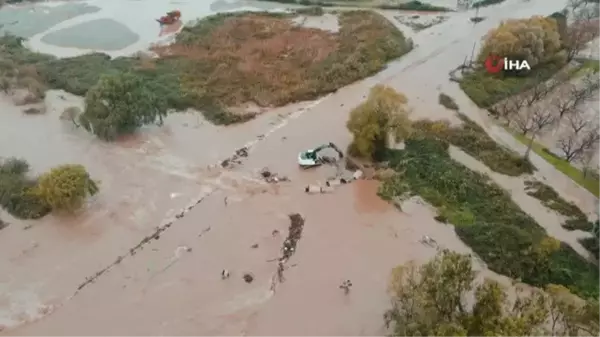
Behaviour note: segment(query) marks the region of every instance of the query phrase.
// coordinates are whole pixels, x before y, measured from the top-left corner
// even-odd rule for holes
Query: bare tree
[[[520,97],[516,96],[511,96],[499,102],[494,106],[493,110],[496,114],[498,118],[501,118],[505,120],[508,127],[510,127],[516,116],[521,110],[525,105],[525,100]]]
[[[545,129],[550,126],[554,125],[557,120],[556,115],[550,110],[540,106],[541,105],[537,105],[528,109],[527,115],[529,115],[529,119],[531,127],[531,138],[528,145],[527,149],[524,155],[524,158],[528,158],[535,139],[538,134]]]
[[[584,118],[584,114],[580,111],[576,111],[576,112],[569,115],[568,115],[567,119],[568,121],[568,125],[573,133],[578,134],[589,124],[589,121]]]
[[[533,120],[533,108],[529,108],[514,114],[514,121],[516,126],[523,136],[525,136],[532,131],[534,127]]]
[[[593,99],[597,94],[599,86],[599,79],[597,75],[593,74],[590,74],[579,80],[579,83],[569,83],[565,82],[558,85],[556,90],[552,94],[552,99],[549,101],[551,106],[561,118],[566,114],[574,113],[577,108],[582,104]]]
[[[598,24],[599,10],[599,6],[598,1],[588,0],[570,0],[567,7],[570,13],[572,23],[566,28],[565,45],[567,53],[567,61],[570,61],[578,55],[586,47],[587,43],[594,39],[600,35],[600,28]]]
[[[563,152],[565,159],[569,162],[580,159],[585,156],[586,152],[591,151],[597,147],[600,140],[599,127],[597,121],[584,121],[585,125],[578,130],[572,127],[567,130],[564,135],[557,140],[557,147]],[[574,124],[579,128],[580,124]]]

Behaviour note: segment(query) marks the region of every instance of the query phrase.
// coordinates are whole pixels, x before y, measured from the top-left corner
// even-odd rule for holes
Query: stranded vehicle
[[[304,168],[308,168],[321,165],[327,163],[335,163],[337,160],[334,158],[326,156],[318,156],[318,152],[330,148],[334,150],[338,153],[340,159],[344,158],[343,152],[334,144],[330,142],[330,143],[322,145],[316,148],[307,150],[298,154],[298,162],[300,166]]]

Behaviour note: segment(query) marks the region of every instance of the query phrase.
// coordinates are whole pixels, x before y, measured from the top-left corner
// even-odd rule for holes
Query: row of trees
[[[525,154],[527,158],[536,137],[549,130],[558,129],[556,145],[563,153],[565,159],[570,162],[575,161],[589,161],[597,149],[600,139],[598,119],[598,111],[586,103],[598,98],[599,80],[597,74],[590,74],[571,83],[568,73],[564,73],[547,82],[539,84],[523,94],[513,96],[497,104],[494,109],[498,116],[504,119],[509,127],[514,127],[530,139],[529,145]]]
[[[598,335],[599,331],[598,323],[599,309],[597,299],[583,300],[574,295],[564,286],[548,285],[544,291],[533,288],[517,288],[517,298],[512,300],[508,289],[490,279],[476,285],[476,273],[472,268],[470,256],[444,250],[438,252],[435,258],[420,267],[413,262],[393,269],[389,285],[392,307],[385,315],[386,324],[393,326],[393,336],[499,336],[525,336],[546,335],[561,336]],[[467,300],[474,293],[474,301]]]

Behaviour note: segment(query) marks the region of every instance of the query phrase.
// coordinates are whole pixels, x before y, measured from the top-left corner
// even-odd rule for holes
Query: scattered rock
[[[358,170],[353,173],[353,179],[357,180],[362,178],[364,174],[363,173],[361,170]]]
[[[258,248],[260,246],[258,245],[260,244],[256,243],[252,245],[251,248],[254,249]]]
[[[31,115],[36,114],[40,114],[45,112],[43,108],[31,107],[26,109],[25,110],[24,108],[23,113]]]
[[[246,283],[250,283],[253,282],[254,278],[254,276],[250,273],[245,273],[243,276],[243,278]]]
[[[309,185],[305,187],[305,192],[308,193],[313,194],[318,193],[322,193],[322,189],[320,186],[314,185]]]
[[[279,235],[280,234],[279,230],[276,230],[276,229],[272,231],[272,236],[275,237]]]

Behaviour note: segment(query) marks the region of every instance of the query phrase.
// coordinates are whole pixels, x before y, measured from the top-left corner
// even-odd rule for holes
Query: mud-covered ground
[[[439,91],[454,97],[463,112],[485,127],[496,140],[523,152],[524,147],[503,130],[495,126],[448,78],[448,72],[462,62],[482,36],[504,18],[549,13],[562,9],[567,1],[509,0],[501,6],[480,9],[486,20],[475,26],[467,20],[474,13],[456,13],[443,23],[409,35],[419,46],[375,76],[356,83],[319,100],[277,109],[245,124],[226,128],[210,126],[194,113],[169,115],[163,128],[147,127],[137,136],[116,144],[105,144],[58,118],[65,106],[82,103],[70,95],[50,92],[47,98],[48,111],[43,115],[27,116],[4,100],[0,117],[0,156],[23,156],[38,173],[56,164],[71,162],[84,164],[95,178],[100,180],[101,193],[75,218],[48,217],[40,221],[17,221],[4,214],[0,216],[11,224],[0,232],[0,325],[11,335],[160,335],[374,335],[383,333],[383,314],[389,303],[385,290],[390,268],[414,258],[422,262],[435,254],[435,248],[418,243],[425,234],[435,239],[440,246],[464,252],[470,251],[456,236],[451,226],[434,222],[432,209],[415,199],[406,203],[401,212],[380,200],[375,194],[377,186],[374,181],[357,181],[336,187],[331,193],[307,194],[303,188],[332,176],[335,170],[327,166],[312,170],[299,170],[296,161],[298,152],[330,141],[344,149],[351,139],[344,126],[350,110],[363,100],[372,86],[381,82],[406,93],[416,118],[451,118],[451,113],[436,102]],[[522,191],[521,179],[493,176],[494,180],[513,193],[514,199],[553,235],[577,247],[575,240],[558,225],[560,219]],[[540,178],[545,178],[569,200],[575,201],[585,212],[594,212],[598,200],[532,153]],[[305,223],[294,253],[283,265],[283,282],[277,277],[278,261],[290,224],[289,213],[301,213]],[[264,167],[289,178],[290,182],[267,183],[258,172]],[[239,163],[225,170],[218,164],[246,145],[248,155],[238,151]],[[452,155],[472,168],[485,170],[479,163],[459,152]],[[347,296],[337,287],[348,278],[354,284]],[[251,272],[254,281],[246,283],[241,276]],[[230,271],[230,278],[221,279],[222,269]]]

